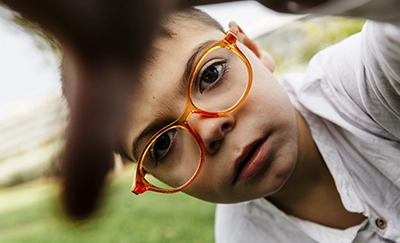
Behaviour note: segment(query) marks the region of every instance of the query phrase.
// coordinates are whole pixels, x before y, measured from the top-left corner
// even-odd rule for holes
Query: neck
[[[298,158],[296,166],[291,176],[281,190],[267,198],[271,202],[280,209],[286,213],[297,217],[331,227],[344,229],[360,223],[364,220],[364,216],[347,212],[342,203],[333,178],[313,140],[308,124],[297,110],[295,110],[298,123],[298,130],[299,134],[298,141]]]

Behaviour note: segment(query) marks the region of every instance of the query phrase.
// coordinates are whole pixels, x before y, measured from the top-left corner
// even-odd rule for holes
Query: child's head
[[[132,83],[133,87],[123,125],[119,134],[121,146],[126,157],[135,162],[139,160],[143,150],[147,147],[148,151],[143,163],[143,169],[175,187],[182,184],[178,177],[188,180],[197,168],[201,150],[203,150],[204,161],[198,177],[183,191],[204,200],[215,202],[230,203],[254,199],[269,195],[279,190],[291,175],[297,160],[297,124],[294,109],[286,93],[272,74],[274,66],[272,60],[263,54],[259,47],[240,30],[237,34],[237,46],[251,65],[249,74],[245,60],[240,59],[239,55],[226,48],[219,48],[207,55],[198,67],[193,79],[190,78],[198,60],[209,47],[220,41],[226,36],[219,24],[206,14],[196,9],[189,9],[173,13],[164,19],[161,30],[153,45],[150,57],[145,63],[137,82]],[[160,134],[150,146],[146,146],[151,137],[179,118],[178,127],[172,127]],[[247,96],[241,100],[240,95],[246,88],[250,73],[252,83]],[[188,106],[203,109],[192,114],[189,109],[183,118],[182,114]],[[232,31],[229,38],[230,42],[239,28],[235,23],[231,23]],[[187,92],[191,79],[193,82],[190,91],[192,103],[187,103]],[[233,110],[220,113],[205,113],[225,110],[234,106]],[[179,165],[163,163],[165,161],[179,161]],[[199,149],[196,138],[203,144],[203,149]],[[240,105],[234,105],[240,99]]]

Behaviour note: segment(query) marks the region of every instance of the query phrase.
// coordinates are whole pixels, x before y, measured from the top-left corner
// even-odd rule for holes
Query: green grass
[[[59,206],[58,195],[58,186],[56,182],[38,181],[10,188],[0,190],[0,243],[27,242],[107,242],[214,242],[213,234],[215,205],[192,198],[182,193],[171,195],[165,195],[153,193],[147,193],[140,196],[136,196],[130,193],[131,174],[130,172],[117,179],[113,179],[107,189],[103,205],[97,214],[88,221],[77,223],[72,222],[63,216]]]

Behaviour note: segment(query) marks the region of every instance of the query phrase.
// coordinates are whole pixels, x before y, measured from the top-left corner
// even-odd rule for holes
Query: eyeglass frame
[[[225,116],[237,109],[238,106],[243,103],[249,92],[252,85],[253,77],[253,70],[250,62],[243,52],[237,47],[237,37],[239,30],[235,27],[231,27],[224,38],[211,46],[201,55],[192,71],[188,88],[186,94],[186,104],[183,112],[181,116],[173,122],[159,130],[147,143],[139,158],[134,175],[131,192],[137,195],[147,191],[160,192],[158,193],[171,194],[181,191],[188,187],[197,177],[199,175],[204,163],[204,155],[205,147],[201,138],[198,134],[188,123],[190,117],[194,114],[198,114],[202,116],[215,118]],[[192,89],[195,77],[204,59],[213,51],[220,48],[225,48],[237,55],[243,62],[246,66],[248,71],[248,83],[245,91],[237,102],[228,109],[218,112],[211,112],[200,109],[192,102]],[[175,128],[179,128],[187,130],[195,139],[197,141],[200,151],[200,162],[193,176],[184,184],[178,187],[169,189],[157,187],[147,180],[145,179],[146,171],[143,167],[143,162],[147,154],[157,139],[167,131]]]

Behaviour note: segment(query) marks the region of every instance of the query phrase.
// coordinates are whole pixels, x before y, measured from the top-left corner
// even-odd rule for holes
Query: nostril
[[[226,131],[224,130],[228,129],[229,125],[226,123],[224,123],[221,127],[221,131]]]
[[[200,115],[194,114],[188,122],[190,127],[198,134],[203,143],[204,147],[206,151],[205,152],[209,154],[215,154],[219,150],[222,145],[226,135],[233,129],[235,123],[233,116],[229,115],[225,115],[217,117],[208,117]]]
[[[209,146],[209,150],[213,153],[217,150],[218,150],[219,143],[218,141],[214,141],[210,143]]]
[[[213,143],[212,141],[209,145],[209,146],[212,151],[214,147],[215,149],[216,144],[215,140]]]

